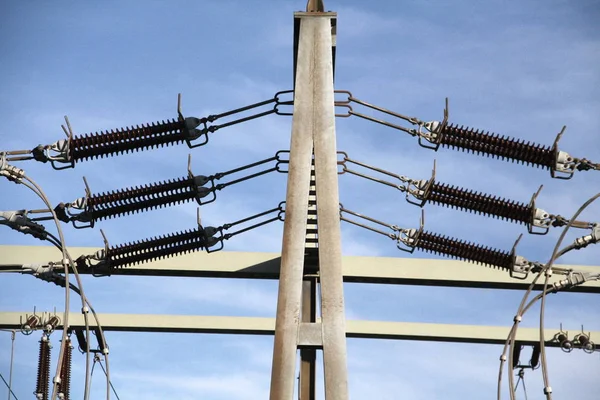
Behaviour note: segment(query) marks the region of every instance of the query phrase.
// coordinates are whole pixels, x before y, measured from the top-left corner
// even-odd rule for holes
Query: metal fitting
[[[25,172],[21,169],[13,166],[9,164],[6,160],[6,153],[0,153],[0,176],[5,176],[7,179],[16,183],[21,183],[21,182],[25,175]]]
[[[45,240],[47,237],[47,233],[44,226],[30,220],[27,216],[27,210],[17,210],[15,211],[0,211],[0,225],[6,225],[15,230],[25,234],[29,234],[41,240]]]

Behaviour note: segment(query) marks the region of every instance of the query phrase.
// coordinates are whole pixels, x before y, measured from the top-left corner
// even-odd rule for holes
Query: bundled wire
[[[555,292],[559,290],[583,283],[589,279],[600,279],[600,276],[591,277],[580,274],[573,277],[569,274],[569,278],[557,284],[549,285],[550,271],[556,271],[553,265],[557,258],[561,256],[571,249],[578,248],[569,246],[565,249],[559,250],[563,240],[567,233],[581,213],[592,203],[600,197],[600,193],[598,193],[583,204],[575,213],[563,230],[556,244],[549,262],[541,267],[524,294],[514,318],[512,327],[505,342],[503,352],[500,358],[500,364],[498,380],[497,397],[500,400],[501,396],[501,385],[504,362],[506,361],[506,354],[508,349],[508,361],[509,365],[513,365],[514,350],[515,340],[519,324],[522,320],[523,316],[535,302],[541,299],[539,333],[540,331],[540,350],[542,373],[544,384],[544,394],[548,400],[552,400],[552,389],[549,382],[545,349],[544,326],[544,321],[545,299],[547,294]],[[544,290],[528,303],[527,301],[536,284],[544,274]],[[512,389],[514,386],[514,377],[509,373],[509,384]],[[509,391],[511,400],[515,399],[514,391]],[[593,242],[598,242],[600,237],[592,237]],[[587,243],[581,246],[586,247]]]
[[[23,170],[7,164],[5,155],[0,153],[0,176],[4,176],[8,179],[18,184],[22,184],[31,190],[43,201],[51,215],[50,219],[54,221],[58,233],[57,237],[48,232],[43,232],[43,238],[51,243],[62,252],[61,265],[66,265],[71,268],[64,268],[64,275],[60,276],[60,280],[65,288],[65,309],[63,317],[63,330],[55,377],[59,378],[62,370],[64,355],[66,351],[67,333],[69,326],[70,292],[69,288],[73,286],[69,280],[69,270],[72,269],[78,285],[77,291],[80,296],[81,301],[86,333],[86,337],[89,337],[89,326],[88,309],[89,301],[85,295],[77,267],[65,246],[64,236],[58,219],[56,214],[53,210],[50,202],[42,189],[34,180],[27,176]],[[89,354],[89,347],[86,350],[86,367],[84,391],[84,399],[88,400],[89,396],[90,359]],[[51,400],[55,400],[58,393],[58,379],[55,379],[53,386]],[[107,371],[109,374],[108,353],[108,349],[104,349],[104,354],[107,365]],[[101,326],[96,313],[92,310],[94,317],[98,326]],[[109,400],[110,393],[107,389],[107,400]],[[104,336],[103,330],[100,328],[101,335]],[[32,226],[26,225],[31,228]]]

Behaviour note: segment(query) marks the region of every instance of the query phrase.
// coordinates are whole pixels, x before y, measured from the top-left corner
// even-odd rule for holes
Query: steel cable
[[[20,183],[22,183],[40,197],[50,211],[56,226],[59,238],[54,237],[51,233],[47,234],[56,241],[55,245],[60,248],[64,260],[68,260],[70,266],[73,270],[79,288],[86,333],[86,340],[89,345],[89,339],[90,335],[88,314],[84,311],[86,306],[89,302],[84,292],[80,276],[76,265],[66,248],[64,237],[58,218],[44,192],[31,178],[24,176],[25,181]],[[70,297],[69,268],[65,268],[64,274],[65,282],[65,311],[63,315],[63,332],[57,365],[56,376],[60,376],[60,372],[62,368],[62,362],[64,355],[68,326]],[[89,400],[90,362],[89,356],[90,351],[89,346],[86,349],[86,367],[84,391],[84,399]],[[51,400],[55,400],[57,395],[57,382],[54,382]],[[100,325],[96,312],[92,310],[98,326]],[[107,393],[107,400],[111,394]],[[107,371],[109,369],[107,361]]]
[[[522,317],[525,304],[537,281],[541,278],[542,274],[546,274],[544,287],[547,287],[549,276],[546,272],[551,268],[559,253],[559,249],[566,234],[577,218],[586,208],[600,196],[600,192],[587,201],[580,207],[569,221],[561,233],[554,249],[552,256],[549,261],[534,278],[527,289],[522,299],[516,314],[513,328],[509,333],[506,344],[510,344],[509,359],[509,365],[512,365],[512,358],[514,342],[520,320]],[[545,350],[545,344],[543,341],[543,326],[540,330],[540,351],[542,368],[542,372],[545,388],[549,388],[549,382],[547,370]],[[545,306],[545,301],[546,289],[540,295],[542,302],[542,306]],[[509,375],[509,384],[511,388],[514,387],[514,380],[511,373]],[[551,393],[545,393],[547,400],[551,400]],[[543,322],[543,313],[541,310],[540,315],[540,322]],[[509,392],[511,400],[514,400],[514,393]],[[498,388],[498,400],[500,397],[500,388]]]

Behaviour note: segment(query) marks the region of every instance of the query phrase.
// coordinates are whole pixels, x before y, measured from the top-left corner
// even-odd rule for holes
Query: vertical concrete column
[[[316,61],[314,67],[313,84],[315,108],[314,129],[314,143],[317,207],[318,242],[319,248],[319,266],[321,286],[321,307],[325,388],[325,399],[330,400],[348,400],[345,312],[343,291],[339,196],[337,164],[334,99],[331,21],[331,16],[307,18],[301,22],[313,28],[315,37],[313,49]]]
[[[325,392],[327,400],[348,400],[345,325],[341,259],[341,247],[334,102],[332,42],[332,19],[336,17],[336,13],[308,12],[294,15],[300,19],[297,50],[294,108],[284,230],[271,381],[270,400],[292,400],[294,395],[296,361],[298,345],[323,347],[324,357]],[[316,190],[319,270],[321,285],[321,324],[304,324],[301,331],[302,282],[305,257],[305,244],[309,202],[309,187],[314,142],[314,169]],[[308,363],[304,365],[310,377]],[[315,337],[315,327],[320,334]]]
[[[306,27],[302,24],[299,43],[291,137],[289,171],[288,175],[286,199],[286,211],[283,235],[281,263],[271,379],[270,400],[293,400],[294,393],[298,332],[301,315],[302,287],[305,247],[305,240],[308,212],[309,189],[311,170],[314,133],[318,103],[315,103],[314,77],[317,60],[314,52],[315,30],[312,26]]]
[[[300,350],[299,399],[300,400],[316,400],[316,349],[310,348],[304,348]],[[302,322],[309,323],[314,323],[316,320],[316,297],[317,279],[313,277],[303,280],[302,318]]]

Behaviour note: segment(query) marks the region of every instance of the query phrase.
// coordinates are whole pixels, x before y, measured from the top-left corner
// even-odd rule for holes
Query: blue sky
[[[176,93],[183,93],[183,115],[201,117],[272,97],[275,92],[292,88],[293,11],[304,9],[304,1],[270,1],[170,2],[150,1],[54,3],[39,2],[3,2],[0,6],[0,85],[1,149],[27,149],[63,138],[60,126],[66,113],[78,134],[176,117]],[[325,8],[338,12],[336,88],[352,91],[356,97],[423,120],[440,119],[445,96],[450,98],[450,121],[550,146],[563,124],[568,126],[559,148],[579,157],[600,161],[600,32],[597,28],[599,1],[444,2],[438,1],[327,1]],[[122,398],[255,399],[268,397],[272,337],[113,333],[106,336],[110,345],[113,382]],[[527,202],[541,184],[545,184],[537,205],[552,213],[570,216],[586,199],[598,191],[599,173],[581,171],[570,181],[552,180],[546,171],[444,149],[436,153],[419,147],[414,137],[356,118],[337,120],[338,147],[352,157],[410,177],[426,179],[436,158],[440,181]],[[347,340],[351,398],[426,399],[493,398],[500,346],[363,340]],[[277,282],[115,277],[101,280],[85,277],[85,290],[98,312],[275,316]],[[352,319],[509,325],[520,300],[520,292],[349,284],[345,286],[347,316]],[[43,164],[20,164],[45,190],[53,204],[83,196],[82,176],[86,176],[94,193],[186,175],[188,147],[180,146],[78,164],[75,169],[57,172]],[[289,146],[291,118],[271,116],[214,132],[208,145],[191,151],[196,174],[212,174],[265,158]],[[218,226],[275,206],[285,197],[285,175],[271,175],[221,190],[218,201],[202,208],[203,222]],[[340,177],[340,200],[349,208],[403,227],[418,227],[420,209],[405,203],[400,192],[354,177]],[[426,206],[426,229],[508,250],[524,227],[434,206]],[[195,227],[195,204],[186,205],[98,223],[113,244]],[[551,383],[557,398],[595,399],[600,366],[598,355],[549,351]],[[27,276],[0,276],[0,310],[23,311],[63,306],[63,291]],[[547,327],[557,329],[560,322],[573,329],[582,324],[589,330],[600,330],[599,302],[593,295],[561,294],[548,299]],[[389,240],[348,225],[342,225],[344,255],[378,256],[404,257]],[[14,392],[23,400],[34,390],[38,334],[17,337]],[[278,252],[281,244],[282,225],[273,224],[227,241],[225,250]],[[25,189],[4,180],[0,182],[0,210],[42,208],[38,200]],[[531,260],[547,261],[559,231],[543,236],[524,236],[517,252]],[[65,228],[69,246],[102,246],[100,231]],[[598,265],[599,248],[589,248],[564,257],[564,263]],[[2,228],[0,243],[39,245],[36,240]],[[540,372],[526,375],[530,399],[543,398]],[[0,334],[0,371],[7,377],[10,335]],[[75,357],[73,393],[82,391],[84,357]],[[103,386],[100,374],[94,377],[93,398],[102,398]],[[600,204],[590,207],[582,218],[597,221]],[[525,319],[524,326],[536,326],[535,312]],[[410,257],[432,257],[422,252]]]

